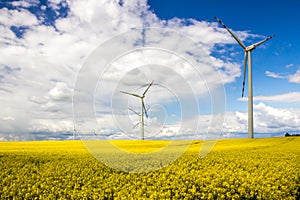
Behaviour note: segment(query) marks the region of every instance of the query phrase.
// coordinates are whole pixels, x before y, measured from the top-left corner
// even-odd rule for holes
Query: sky
[[[209,138],[211,133],[214,138],[247,137],[247,80],[245,91],[246,97],[241,98],[243,71],[243,49],[213,17],[219,17],[247,46],[262,40],[271,35],[276,36],[252,51],[254,111],[254,137],[269,137],[282,136],[286,133],[300,133],[300,30],[298,26],[300,2],[296,0],[282,1],[229,1],[163,0],[84,0],[28,0],[24,1],[0,1],[0,105],[0,140],[37,140],[70,139],[86,137],[104,139],[136,139],[140,137],[138,122],[140,117],[128,108],[140,113],[141,101],[136,97],[120,93],[120,90],[141,95],[153,79],[154,82],[143,99],[150,118],[145,118],[145,135],[147,139],[201,139]]]

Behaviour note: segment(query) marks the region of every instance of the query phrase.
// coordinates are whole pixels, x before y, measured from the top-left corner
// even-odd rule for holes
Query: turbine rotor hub
[[[251,45],[247,47],[246,48],[245,50],[246,52],[254,50],[256,47],[255,45]]]

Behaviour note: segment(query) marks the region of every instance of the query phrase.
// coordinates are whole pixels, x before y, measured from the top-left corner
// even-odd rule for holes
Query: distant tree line
[[[285,137],[294,136],[300,136],[300,134],[289,134],[288,131],[285,135]]]

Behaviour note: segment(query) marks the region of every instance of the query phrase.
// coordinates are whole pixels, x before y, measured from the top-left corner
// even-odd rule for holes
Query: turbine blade
[[[122,93],[130,95],[137,97],[142,98],[142,97],[138,95],[133,93],[129,93],[124,91],[119,91]]]
[[[246,68],[247,62],[248,54],[249,53],[245,52],[244,57],[244,68],[243,73],[244,71],[243,76],[242,91],[242,97],[244,97],[244,90],[245,86],[246,72]]]
[[[140,115],[139,113],[134,110],[130,108],[127,108],[130,110],[135,113],[135,114]]]
[[[139,124],[139,122],[135,124],[132,128],[132,129],[136,128]]]
[[[267,38],[261,41],[256,43],[253,45],[255,48],[267,41],[273,38],[274,36],[275,38],[275,35],[271,35],[273,36],[270,36]]]
[[[145,95],[153,83],[155,81],[153,80],[149,85],[145,91],[144,90],[143,96],[145,96]]]
[[[246,47],[242,41],[236,36],[234,34],[220,19],[215,16],[213,17],[229,32],[232,36],[240,45],[243,49],[246,49]]]
[[[146,116],[148,119],[148,114],[146,109],[145,106],[143,99],[142,101],[142,106]]]

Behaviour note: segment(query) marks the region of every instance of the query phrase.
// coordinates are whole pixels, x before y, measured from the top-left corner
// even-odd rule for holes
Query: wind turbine
[[[144,99],[147,92],[153,83],[155,81],[152,81],[146,89],[142,95],[139,95],[134,93],[130,93],[123,91],[119,91],[122,93],[127,94],[132,96],[137,97],[141,99],[141,113],[139,114],[140,116],[140,127],[141,139],[144,140],[144,116],[145,114],[148,119],[148,114],[146,108],[145,109]],[[138,113],[134,111],[136,114]]]
[[[244,72],[243,78],[242,93],[242,97],[244,96],[244,92],[246,73],[246,69],[247,61],[248,59],[248,137],[250,138],[254,138],[253,133],[253,96],[252,77],[252,65],[251,54],[252,50],[253,50],[260,45],[274,37],[274,35],[268,37],[261,41],[256,43],[249,46],[245,46],[243,42],[235,35],[233,33],[220,19],[215,16],[214,18],[226,29],[237,42],[244,50],[245,54],[244,55],[244,68],[243,72]]]

